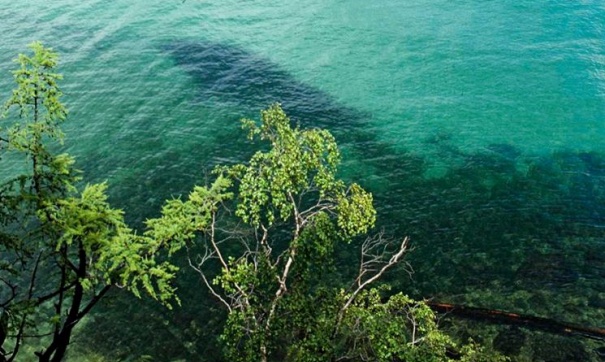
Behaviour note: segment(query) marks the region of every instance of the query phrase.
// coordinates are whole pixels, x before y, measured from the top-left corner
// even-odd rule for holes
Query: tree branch
[[[208,249],[206,246],[206,252],[203,257],[199,255],[197,256],[201,259],[196,266],[193,262],[190,255],[190,251],[188,247],[186,247],[187,252],[187,256],[188,262],[191,268],[195,270],[201,277],[204,283],[214,297],[215,296],[228,310],[230,314],[232,311],[231,305],[216,292],[212,286],[208,281],[205,274],[202,270],[202,266],[207,260],[211,258],[211,253],[208,253]]]
[[[388,245],[388,241],[383,239],[381,233],[378,238],[372,239],[367,239],[362,246],[362,253],[360,270],[358,278],[356,280],[357,286],[351,294],[339,312],[335,329],[337,331],[343,318],[344,314],[356,297],[364,288],[378,279],[390,268],[400,262],[408,247],[409,237],[405,237],[396,252],[392,254],[388,261],[385,260],[388,255],[386,248]],[[367,272],[373,271],[373,268],[382,263],[382,267],[373,275],[364,281],[362,278]],[[382,253],[377,255],[372,253],[377,248],[383,248]],[[365,260],[366,256],[371,256],[370,260]]]
[[[18,331],[15,337],[15,345],[11,354],[11,356],[8,360],[8,362],[12,362],[17,355],[20,348],[24,333],[27,317],[27,313],[24,313],[21,319],[19,326]],[[29,301],[32,299],[37,273],[39,266],[42,253],[41,251],[37,256],[34,266],[30,280],[30,284],[28,290],[27,299],[25,300]]]
[[[11,290],[11,295],[5,302],[0,305],[0,308],[5,309],[11,302],[15,298],[17,293],[16,292],[17,286],[10,283],[6,280],[4,278],[0,278],[0,281],[7,285]]]
[[[62,294],[75,286],[76,282],[72,282],[63,287],[48,294],[41,297],[36,298],[36,303],[34,303],[38,306],[51,299],[57,296],[58,295]]]
[[[107,292],[111,289],[112,285],[107,285],[102,288],[100,292],[93,297],[88,303],[85,308],[80,311],[77,316],[77,319],[72,323],[75,324],[81,320],[85,315],[89,313],[94,306],[100,301]]]

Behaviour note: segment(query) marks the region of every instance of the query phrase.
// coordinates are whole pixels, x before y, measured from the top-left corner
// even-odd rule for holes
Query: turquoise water
[[[401,1],[393,0],[369,1],[177,1],[52,1],[31,0],[16,2],[0,1],[0,70],[0,89],[5,96],[10,88],[10,60],[32,40],[41,40],[61,53],[65,98],[71,111],[66,127],[68,151],[76,156],[89,181],[109,180],[113,202],[125,209],[133,225],[156,213],[163,199],[187,192],[194,183],[203,183],[213,164],[244,160],[252,150],[239,132],[237,121],[278,100],[302,126],[322,126],[333,132],[344,150],[343,176],[374,191],[383,226],[396,235],[410,235],[416,248],[408,259],[416,271],[411,281],[406,274],[390,274],[391,282],[416,296],[530,313],[600,327],[605,319],[605,77],[605,4],[600,1]]]

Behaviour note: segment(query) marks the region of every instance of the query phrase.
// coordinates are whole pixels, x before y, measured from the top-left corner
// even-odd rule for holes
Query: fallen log
[[[539,330],[564,335],[575,335],[605,341],[605,328],[596,328],[558,321],[541,317],[513,313],[497,310],[459,305],[427,301],[427,305],[435,312],[448,314],[456,316],[512,325],[523,326],[530,329]]]

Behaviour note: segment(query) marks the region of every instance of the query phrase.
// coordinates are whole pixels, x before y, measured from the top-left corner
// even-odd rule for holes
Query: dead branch
[[[193,269],[199,274],[203,281],[206,286],[213,296],[217,298],[223,305],[225,305],[230,314],[232,312],[231,305],[221,297],[221,295],[217,293],[207,279],[206,275],[202,270],[202,266],[207,260],[211,258],[210,253],[208,253],[209,248],[206,247],[206,252],[204,256],[198,255],[198,258],[202,260],[200,260],[197,265],[194,264],[190,256],[189,252],[189,248],[187,246],[187,251],[188,257],[187,257],[189,265]]]
[[[408,248],[409,237],[405,237],[397,250],[393,252],[389,252],[390,240],[384,238],[384,234],[380,233],[375,237],[366,239],[361,248],[361,256],[359,274],[355,281],[356,287],[344,304],[339,313],[335,329],[336,331],[339,327],[345,312],[349,307],[359,293],[372,283],[378,279],[390,268],[400,263]],[[368,274],[372,274],[367,278],[363,278]]]

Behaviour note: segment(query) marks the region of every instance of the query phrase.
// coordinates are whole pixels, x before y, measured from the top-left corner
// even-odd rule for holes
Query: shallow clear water
[[[375,193],[383,225],[397,235],[411,235],[416,251],[408,258],[416,271],[413,281],[394,272],[390,280],[413,295],[543,315],[602,327],[605,316],[605,148],[605,5],[600,1],[409,1],[389,0],[373,1],[184,1],[56,1],[28,0],[16,2],[0,0],[0,70],[0,91],[8,93],[10,60],[32,40],[41,40],[61,53],[65,98],[71,111],[66,128],[68,148],[91,181],[109,180],[113,201],[125,210],[134,224],[156,213],[163,199],[187,192],[194,183],[202,183],[214,163],[242,161],[252,150],[239,132],[237,121],[278,100],[302,126],[322,126],[333,132],[344,150],[343,176],[361,183]]]

